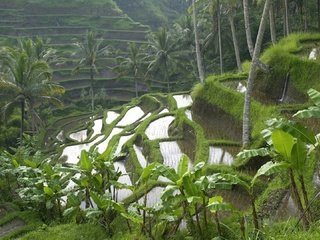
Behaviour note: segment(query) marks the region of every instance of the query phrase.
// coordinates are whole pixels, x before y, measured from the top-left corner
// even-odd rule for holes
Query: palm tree
[[[276,30],[275,25],[274,8],[274,1],[272,1],[271,4],[269,11],[269,16],[270,30],[271,40],[273,44],[276,44]]]
[[[253,59],[254,50],[252,38],[250,23],[249,16],[249,5],[248,0],[243,0],[244,19],[245,24],[245,28],[247,43],[249,52],[252,59]],[[257,65],[263,72],[269,72],[269,70],[268,66],[261,62],[260,61],[259,59],[256,59]]]
[[[93,88],[94,82],[94,74],[97,73],[97,69],[96,64],[98,60],[99,62],[99,58],[107,53],[108,46],[104,47],[101,47],[103,40],[96,37],[95,33],[91,31],[87,31],[86,38],[84,42],[80,43],[76,43],[75,45],[78,49],[78,53],[81,57],[75,70],[77,71],[78,70],[84,67],[89,67],[90,71],[90,86],[91,106],[91,110],[94,111],[94,92]]]
[[[221,26],[221,7],[220,0],[198,0],[197,2],[203,6],[203,11],[205,12],[209,12],[212,18],[213,24],[212,23],[213,27],[217,21],[217,29],[213,28],[212,32],[206,37],[205,42],[209,42],[212,41],[217,30],[218,36],[218,47],[219,51],[220,71],[221,75],[223,72],[223,65],[222,46]]]
[[[179,51],[177,42],[175,42],[165,28],[160,28],[160,30],[152,35],[149,40],[149,45],[150,51],[148,57],[151,59],[148,68],[147,74],[152,74],[155,76],[159,77],[159,75],[164,78],[164,80],[167,84],[167,91],[170,92],[170,76],[177,71],[178,65],[179,64],[178,59],[182,57],[181,55],[182,51]]]
[[[137,47],[135,43],[130,43],[128,47],[128,56],[126,57],[120,57],[118,58],[119,62],[120,62],[118,66],[114,68],[116,71],[120,73],[120,75],[129,75],[134,77],[135,87],[135,93],[137,98],[138,96],[138,82],[139,76],[142,76],[143,60],[143,55],[141,52],[141,48]]]
[[[253,88],[253,85],[254,79],[256,75],[256,70],[259,64],[259,58],[263,37],[264,33],[270,5],[271,0],[266,0],[265,3],[263,13],[261,19],[258,33],[254,50],[252,58],[252,62],[247,82],[247,90],[245,94],[245,99],[243,113],[243,129],[242,142],[243,146],[247,146],[250,142],[250,118],[251,100],[251,96]]]
[[[228,18],[230,25],[232,36],[233,43],[234,47],[235,54],[238,71],[241,72],[242,70],[241,63],[240,54],[237,37],[236,38],[236,33],[234,21],[234,14],[235,10],[238,6],[238,0],[229,0],[225,2],[224,5],[226,7]]]
[[[192,14],[194,33],[195,42],[196,52],[196,57],[198,70],[200,82],[203,83],[204,83],[204,71],[201,54],[199,39],[198,32],[197,24],[196,9],[195,4],[195,0],[192,0]]]
[[[23,139],[25,115],[26,108],[31,115],[37,115],[35,110],[36,106],[46,101],[58,104],[62,103],[55,97],[64,93],[64,88],[50,81],[51,79],[51,73],[48,64],[42,60],[35,60],[30,54],[23,50],[10,48],[5,48],[1,50],[1,61],[4,72],[4,78],[0,80],[1,95],[0,96],[7,99],[7,102],[3,109],[5,112],[18,104],[20,105],[21,111],[20,142],[21,146],[23,143]]]
[[[285,32],[285,36],[288,36],[290,32],[289,29],[289,18],[288,14],[289,16],[288,9],[288,0],[285,0],[284,3],[285,7],[284,8],[284,22]]]

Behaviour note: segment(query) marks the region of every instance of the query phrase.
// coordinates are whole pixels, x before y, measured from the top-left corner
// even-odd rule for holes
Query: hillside
[[[133,19],[147,25],[149,25],[154,28],[158,28],[158,27],[167,25],[171,25],[173,21],[186,12],[188,4],[185,0],[166,0],[162,1],[152,0],[115,0],[115,1],[121,9]]]
[[[18,38],[41,36],[47,44],[47,46],[57,50],[56,55],[60,57],[57,61],[52,63],[53,73],[53,80],[58,82],[67,89],[67,93],[65,99],[79,99],[82,91],[88,88],[89,84],[89,69],[83,69],[74,75],[73,70],[79,60],[75,54],[76,50],[74,43],[83,41],[88,30],[92,30],[98,33],[98,37],[105,39],[102,45],[108,45],[114,48],[117,55],[111,54],[105,57],[102,61],[98,62],[98,73],[95,77],[95,90],[101,92],[104,88],[104,93],[110,98],[121,100],[127,100],[134,96],[134,85],[132,80],[127,78],[117,81],[117,75],[110,70],[116,63],[115,57],[119,54],[125,55],[127,50],[127,44],[133,42],[140,44],[146,42],[146,35],[149,31],[148,27],[135,22],[124,14],[122,12],[113,1],[105,1],[97,0],[89,2],[80,0],[66,1],[53,1],[55,2],[41,0],[33,1],[24,1],[17,0],[13,1],[0,3],[0,44],[4,45],[9,44],[14,44]]]

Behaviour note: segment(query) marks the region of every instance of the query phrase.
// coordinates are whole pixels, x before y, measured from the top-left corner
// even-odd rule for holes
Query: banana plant
[[[207,207],[214,215],[217,226],[217,230],[220,237],[222,237],[222,232],[219,217],[218,213],[220,212],[218,211],[231,211],[233,210],[233,206],[231,204],[224,202],[223,197],[219,196],[215,196],[210,198],[208,203]]]
[[[207,217],[207,206],[210,202],[211,195],[210,194],[211,190],[218,189],[230,189],[232,185],[218,174],[214,174],[206,177],[204,169],[205,163],[201,162],[194,166],[192,170],[189,170],[189,158],[185,155],[183,155],[180,160],[177,171],[174,169],[159,163],[153,163],[146,168],[142,173],[140,180],[141,181],[151,176],[156,178],[160,175],[167,178],[171,181],[164,190],[161,197],[162,201],[162,207],[161,207],[163,214],[167,216],[166,220],[177,222],[177,228],[184,217],[188,228],[192,235],[197,236],[204,238],[207,231],[201,228],[200,219],[200,209],[202,208],[205,224],[204,224],[206,228],[208,222]],[[196,226],[193,220],[194,215],[196,219]]]
[[[269,128],[262,131],[262,134],[268,145],[268,147],[250,150],[246,150],[238,154],[238,158],[246,158],[256,156],[269,156],[274,160],[267,163],[260,168],[253,180],[262,175],[268,175],[282,171],[287,171],[290,179],[292,195],[295,200],[303,222],[304,227],[308,229],[311,217],[311,213],[309,209],[309,204],[308,197],[305,185],[304,175],[308,160],[312,151],[317,147],[317,139],[313,132],[305,127],[295,122],[281,119],[273,119],[268,122]],[[299,192],[302,192],[305,207],[303,207],[300,194]],[[296,179],[300,182],[301,191],[299,191]]]
[[[162,194],[161,198],[163,202],[168,202],[175,205],[177,209],[182,207],[183,211],[183,217],[186,217],[188,227],[193,236],[194,235],[197,234],[196,228],[193,221],[192,217],[192,213],[188,203],[187,198],[186,187],[190,191],[192,191],[192,185],[186,186],[186,185],[189,180],[187,180],[188,168],[189,158],[185,155],[183,155],[180,160],[177,171],[175,169],[157,162],[152,163],[144,169],[142,173],[138,182],[144,182],[151,177],[156,179],[160,176],[166,177],[170,182]]]
[[[75,166],[71,166],[70,170],[80,174],[79,178],[75,177],[71,179],[77,184],[78,189],[85,192],[85,198],[86,208],[94,206],[91,200],[91,191],[94,191],[100,194],[104,194],[107,190],[111,195],[114,201],[116,198],[116,193],[117,189],[124,188],[131,188],[130,186],[118,182],[119,177],[121,176],[121,172],[117,171],[114,167],[113,162],[117,160],[123,155],[115,156],[114,151],[115,147],[110,145],[104,153],[100,154],[95,151],[91,152],[87,152],[84,150],[82,150],[79,163]]]
[[[319,92],[314,89],[309,89],[308,92],[309,97],[313,105],[308,108],[297,112],[294,116],[301,118],[308,118],[312,117],[319,118],[320,116],[320,92]]]

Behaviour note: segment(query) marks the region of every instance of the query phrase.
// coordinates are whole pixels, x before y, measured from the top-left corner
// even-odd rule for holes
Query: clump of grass
[[[78,225],[74,223],[71,224],[59,225],[53,227],[49,227],[35,231],[31,232],[28,234],[20,238],[22,240],[44,240],[42,239],[51,240],[65,239],[72,240],[84,240],[89,239],[102,240],[107,239],[107,235],[104,229],[100,226],[96,224],[95,225],[91,224],[82,224]]]

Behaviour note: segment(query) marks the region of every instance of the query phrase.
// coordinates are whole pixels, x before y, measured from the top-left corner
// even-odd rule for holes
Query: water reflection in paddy
[[[158,203],[160,203],[161,199],[161,193],[163,192],[164,188],[162,187],[155,187],[147,193],[147,200],[146,204],[149,208],[153,207]],[[143,205],[144,203],[144,199],[145,197],[143,196],[138,200],[139,204]]]
[[[177,142],[160,142],[160,149],[163,159],[163,164],[173,168],[177,171],[178,167],[181,157],[183,153],[181,151],[179,146]],[[191,164],[189,161],[189,169],[191,165]]]
[[[147,161],[145,157],[142,152],[142,147],[139,147],[135,145],[133,145],[133,147],[137,156],[137,158],[142,168],[145,168],[147,165]]]
[[[168,132],[169,125],[171,124],[174,119],[174,117],[172,116],[165,116],[167,117],[160,118],[150,123],[145,132],[147,136],[150,140],[160,139],[163,138],[167,138],[169,137]]]
[[[89,150],[90,148],[98,142],[100,141],[105,137],[103,136],[99,136],[93,141],[89,143],[83,144],[74,145],[66,147],[64,149],[61,155],[61,157],[66,157],[67,159],[67,161],[66,162],[70,164],[77,164],[78,161],[82,150],[90,151]]]
[[[101,155],[107,148],[109,143],[113,136],[115,136],[115,135],[120,133],[123,129],[121,128],[114,128],[109,135],[102,143],[98,144],[96,150],[97,148],[97,150]]]
[[[169,110],[166,108],[162,110],[159,114],[168,113],[169,113]]]
[[[118,126],[126,126],[136,122],[139,119],[145,114],[142,110],[141,108],[136,106],[128,110],[125,115],[117,125]]]
[[[216,147],[210,146],[209,151],[209,158],[208,163],[211,164],[221,164],[230,165],[232,164],[234,159],[232,155],[225,149],[220,147]]]
[[[132,186],[132,183],[130,178],[125,168],[124,162],[122,161],[116,161],[118,162],[114,162],[114,166],[115,170],[119,171],[123,174],[119,177],[118,182],[120,183]],[[117,189],[116,192],[116,199],[117,201],[121,201],[132,194],[132,191],[128,189]]]
[[[91,137],[92,138],[94,138],[96,135],[101,134],[102,126],[103,124],[102,119],[98,119],[94,121],[94,126],[92,127],[93,133]]]
[[[132,137],[133,137],[133,134],[130,135],[124,136],[122,136],[120,137],[119,142],[117,148],[115,152],[115,155],[118,155],[121,151],[122,146]]]
[[[106,120],[106,124],[111,124],[120,114],[117,113],[113,111],[108,111],[107,114]]]
[[[192,120],[192,112],[190,110],[186,110],[185,113],[188,119],[191,120]]]
[[[64,130],[60,131],[56,137],[56,139],[60,141],[61,142],[65,141],[64,140],[64,131],[62,131]]]
[[[179,108],[181,108],[191,106],[193,102],[191,96],[189,95],[175,95],[173,96],[176,101],[178,109]]]
[[[83,130],[73,133],[71,133],[69,137],[73,140],[80,142],[84,141],[87,137],[87,130],[85,130],[87,129]]]

